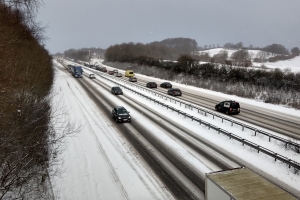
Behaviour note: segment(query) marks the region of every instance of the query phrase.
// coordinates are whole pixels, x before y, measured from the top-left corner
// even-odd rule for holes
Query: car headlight
[[[132,117],[129,116],[128,118],[130,119]]]
[[[121,117],[118,117],[118,119],[121,119]]]

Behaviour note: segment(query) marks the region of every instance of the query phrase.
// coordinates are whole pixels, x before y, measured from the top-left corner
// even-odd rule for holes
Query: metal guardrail
[[[261,152],[269,156],[274,158],[276,162],[278,160],[288,165],[289,168],[292,167],[295,169],[295,173],[299,171],[300,169],[300,163],[297,162],[268,149],[254,143],[239,136],[229,132],[216,126],[182,111],[175,108],[169,105],[150,97],[124,85],[121,85],[117,82],[110,79],[115,77],[98,72],[96,72],[96,74],[108,80],[117,84],[122,87],[147,99],[165,107],[182,115],[205,126],[218,132],[219,135],[221,133],[227,136],[231,139],[233,139],[241,143],[257,150],[258,153]],[[148,90],[151,92],[155,93],[160,96],[162,96],[166,98],[169,98],[180,103],[193,108],[196,108],[196,106],[189,104],[188,104],[184,102],[161,94],[154,91]],[[239,122],[235,122],[232,120],[227,118],[219,117],[221,118],[237,124],[242,125],[247,128],[251,127],[247,125],[245,125]],[[217,116],[217,115],[203,109],[199,109],[198,111],[199,113],[199,110],[204,111],[207,113]],[[140,88],[140,89],[147,90],[145,87],[132,84],[133,85]],[[258,131],[257,129],[253,128],[252,130]],[[269,136],[270,134],[265,132],[265,134]],[[277,136],[273,137],[276,138]],[[117,80],[120,81],[120,79]],[[262,132],[261,130],[260,133]]]
[[[208,115],[206,114],[212,115],[213,119],[217,117],[221,119],[223,124],[224,120],[230,122],[232,127],[234,125],[233,124],[241,126],[243,131],[246,129],[251,130],[253,131],[255,136],[257,136],[257,134],[261,134],[268,137],[269,138],[269,142],[271,142],[271,139],[274,139],[284,143],[285,147],[291,147],[296,153],[300,153],[300,144],[292,141],[272,134],[267,132],[245,124],[223,116],[207,110],[190,103],[164,95],[159,92],[154,91],[146,88],[142,86],[138,85],[122,80],[126,84],[130,84],[130,85],[143,90],[147,90],[148,92],[152,93],[156,96],[161,97],[166,99],[170,99],[170,101],[174,101],[176,105],[177,102],[184,105],[192,109],[197,109],[198,113],[203,112],[206,117]]]

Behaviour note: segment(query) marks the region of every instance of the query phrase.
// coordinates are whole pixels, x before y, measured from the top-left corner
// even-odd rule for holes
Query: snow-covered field
[[[122,136],[114,127],[116,124],[111,122],[103,116],[94,103],[85,92],[78,83],[76,79],[60,70],[56,70],[56,77],[53,92],[55,96],[54,100],[54,104],[59,104],[68,114],[68,119],[80,122],[82,129],[76,136],[68,138],[66,150],[62,156],[64,163],[63,167],[64,171],[61,177],[55,177],[52,181],[53,188],[56,195],[62,199],[171,199],[173,198],[160,181],[143,162]],[[258,154],[223,136],[221,136],[196,123],[159,106],[140,97],[134,97],[150,108],[159,112],[166,118],[172,116],[172,120],[176,121],[189,129],[208,141],[212,141],[218,146],[242,159],[246,159],[257,166],[261,170],[299,191],[300,175],[295,175],[284,165],[262,154]],[[231,127],[225,123],[221,123],[208,117],[200,115],[195,112],[167,101],[163,103],[168,103],[175,107],[204,120],[217,125],[221,128],[228,129],[233,133],[260,144],[294,160],[300,162],[299,154],[283,149],[280,146],[269,143],[267,139],[260,137],[253,137],[251,133],[243,132],[237,127]],[[203,174],[213,171],[214,170],[203,166],[193,155],[188,152],[181,149],[179,144],[174,143],[173,139],[159,132],[155,125],[151,126],[158,138],[160,135],[166,143],[181,152],[183,157],[188,158],[188,162],[194,163]],[[272,105],[241,98],[233,97],[219,93],[214,94],[222,96],[226,99],[233,99],[250,104],[260,105],[266,108],[280,110],[295,116],[300,116],[300,111],[293,109]],[[131,111],[132,120],[136,120],[141,118],[140,114],[130,109],[130,105],[123,105]],[[111,96],[112,100],[121,105],[124,103],[106,91],[107,95]],[[197,90],[206,91],[202,89],[181,85],[190,90]],[[107,84],[113,86],[114,84],[108,81],[103,81]],[[60,64],[54,61],[55,65],[59,66]],[[103,80],[98,75],[96,79]],[[280,66],[286,65],[287,61]],[[211,90],[206,92],[213,93]]]
[[[253,66],[258,67],[259,67],[263,64],[268,68],[272,69],[277,68],[279,68],[283,70],[287,68],[291,69],[291,71],[296,72],[300,72],[300,56],[296,56],[295,58],[289,60],[273,62],[268,62],[262,63],[252,62]],[[217,55],[220,51],[224,51],[224,50],[228,52],[228,57],[230,58],[233,53],[237,51],[237,50],[226,49],[222,48],[217,48],[208,50],[200,51],[198,52],[201,53],[208,53],[212,58],[216,53]],[[262,51],[258,50],[248,50],[249,53],[252,59],[253,59]],[[272,56],[270,55],[268,56],[265,57],[268,58]]]

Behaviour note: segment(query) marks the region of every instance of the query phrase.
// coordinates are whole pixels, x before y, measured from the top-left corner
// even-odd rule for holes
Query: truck
[[[71,71],[72,75],[76,78],[82,78],[82,76],[83,70],[81,66],[71,66]]]
[[[205,179],[205,200],[237,200],[241,199],[245,200],[249,199],[282,200],[296,200],[297,198],[281,188],[249,169],[244,167],[236,168],[233,169],[207,173]]]

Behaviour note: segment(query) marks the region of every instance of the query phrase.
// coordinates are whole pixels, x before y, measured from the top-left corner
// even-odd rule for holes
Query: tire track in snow
[[[130,162],[129,158],[128,157],[124,151],[122,151],[117,143],[111,135],[112,134],[107,134],[107,131],[104,131],[101,133],[105,133],[106,137],[115,148],[118,152],[120,156],[124,159],[135,173],[139,179],[152,196],[154,200],[155,199],[160,199],[159,195],[156,194],[158,193],[161,195],[163,199],[173,199],[173,197],[162,183],[158,185],[155,181],[156,180],[160,183],[160,180],[153,173],[150,169],[144,166],[143,165],[140,161],[137,160],[140,158],[136,158],[138,154],[134,155],[133,156],[134,152],[127,147],[127,151],[131,154],[132,158],[135,158]],[[101,124],[100,126],[96,120],[94,120],[94,119],[88,111],[85,115],[89,115],[91,120],[92,119],[95,123],[94,124],[102,129]],[[85,86],[85,84],[80,83],[84,90],[89,90],[94,87],[90,86],[89,87]],[[134,162],[136,165],[141,166],[139,169],[144,171],[144,173],[139,172],[132,162]],[[157,188],[155,190],[151,187],[149,183],[147,183],[146,179],[150,182],[152,183],[156,183],[151,185],[155,188]],[[120,144],[124,143],[121,138],[117,138],[120,142]],[[81,92],[76,85],[73,86],[79,90],[77,91]],[[71,89],[69,82],[68,84],[69,88]],[[95,137],[97,137],[97,135],[94,131]],[[90,95],[88,96],[93,95],[94,97],[94,94],[87,94]],[[151,172],[154,176],[150,176]],[[81,95],[86,97],[86,94]],[[97,79],[93,81],[99,81]],[[66,74],[69,75],[68,71]],[[144,177],[148,177],[149,178],[142,178]],[[93,93],[96,91],[94,89]],[[89,93],[91,93],[90,90]]]
[[[125,153],[122,151],[117,143],[112,137],[110,134],[108,134],[106,133],[111,131],[103,131],[104,135],[105,134],[107,139],[108,139],[118,152],[121,157],[126,161],[133,171],[135,171],[136,174],[152,196],[153,196],[154,199],[160,199],[151,188],[149,184],[147,184],[146,180],[141,175],[136,168],[129,160]],[[94,121],[96,126],[100,127],[101,130],[102,128],[98,123],[91,115],[90,118],[91,119]],[[167,195],[165,195],[161,192],[159,193],[166,198],[167,198]],[[146,173],[142,175],[148,177],[149,177],[147,173]],[[88,89],[92,87],[86,87],[84,84],[85,89]],[[135,161],[136,164],[141,165],[139,162]],[[157,187],[157,191],[161,191],[162,190],[158,188]],[[146,169],[144,166],[140,168],[142,169]],[[150,180],[153,182],[151,179],[152,178],[147,179]],[[86,114],[90,115],[92,114],[88,113]],[[95,133],[95,137],[97,137],[97,136]],[[130,150],[127,151],[130,152]],[[131,156],[134,157],[134,155]],[[149,169],[148,172],[149,174]],[[120,138],[119,140],[121,140]],[[155,185],[154,183],[153,185]],[[164,187],[163,185],[162,187]],[[97,139],[98,141],[98,138]]]
[[[113,178],[114,182],[118,189],[121,195],[124,199],[130,199],[125,188],[122,184],[117,173],[114,168],[103,148],[97,137],[95,132],[92,127],[89,120],[87,120],[87,122],[89,126],[89,129],[93,132],[91,133],[94,138],[99,150],[100,150],[101,154],[105,160],[111,175]],[[87,119],[88,117],[88,113],[86,110],[84,105],[78,97],[73,89],[70,85],[67,79],[64,76],[64,78],[68,85],[74,96],[76,96],[76,99],[79,104],[82,111],[86,117]],[[74,85],[79,92],[81,91]],[[91,117],[90,117],[90,118],[94,119]],[[82,96],[84,96],[83,94]]]

